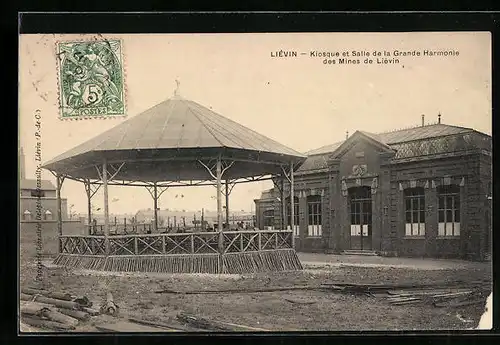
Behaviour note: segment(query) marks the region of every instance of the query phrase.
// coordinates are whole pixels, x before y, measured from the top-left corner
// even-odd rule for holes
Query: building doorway
[[[372,205],[371,188],[367,186],[361,186],[359,187],[353,187],[348,189],[349,199],[350,227],[350,248],[353,250],[372,250]]]

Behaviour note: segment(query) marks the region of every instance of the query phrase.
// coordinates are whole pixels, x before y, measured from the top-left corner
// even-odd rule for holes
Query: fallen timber
[[[377,298],[381,298],[393,305],[407,305],[421,303],[431,304],[437,307],[447,307],[451,308],[465,306],[485,302],[486,294],[492,287],[485,286],[485,282],[473,283],[473,287],[463,288],[461,286],[453,288],[451,283],[447,282],[444,286],[439,286],[428,284],[422,284],[420,290],[418,284],[365,284],[343,283],[332,283],[317,285],[310,285],[279,287],[247,288],[213,290],[179,291],[167,289],[156,291],[156,293],[185,294],[203,294],[256,293],[301,290],[312,290],[326,292],[358,294],[362,294]],[[301,303],[306,304],[315,302],[305,301],[307,302],[293,300],[292,303]],[[461,282],[453,282],[457,285]],[[405,286],[409,289],[405,291]]]
[[[246,288],[234,289],[204,290],[180,291],[165,289],[154,292],[158,293],[183,294],[208,294],[231,293],[249,293],[270,292],[279,291],[302,290],[315,290],[329,292],[337,292],[356,293],[367,294],[378,293],[395,294],[392,290],[397,289],[403,292],[405,287],[412,289],[419,288],[427,288],[436,287],[436,285],[426,284],[419,285],[417,284],[367,284],[345,283],[324,283],[320,285],[306,285],[282,287],[276,287],[254,288],[250,289]],[[450,291],[443,288],[438,291],[443,292]]]
[[[30,301],[37,302],[54,305],[54,306],[62,308],[80,310],[85,307],[76,302],[61,300],[46,297],[38,295],[29,295],[22,293],[21,294],[20,299],[23,301]]]
[[[31,326],[41,330],[46,329],[50,330],[65,331],[74,330],[80,322],[88,321],[91,315],[100,314],[88,306],[93,305],[86,296],[78,297],[68,293],[28,287],[21,289],[20,320],[20,324]]]
[[[62,324],[58,322],[31,317],[23,317],[22,320],[25,324],[39,328],[44,329],[50,329],[54,330],[63,331],[74,330],[75,326],[70,325]]]
[[[117,314],[119,307],[115,304],[112,293],[108,292],[105,299],[103,304],[100,309],[101,313],[112,315],[113,315]]]
[[[134,318],[129,316],[128,321],[139,324],[149,326],[156,327],[162,329],[181,331],[199,331],[199,329],[180,326],[181,325],[172,325],[160,322]]]
[[[54,308],[48,307],[45,305],[34,302],[28,302],[27,304],[21,305],[20,310],[21,315],[24,319],[25,317],[32,318],[37,318],[54,322],[68,326],[75,327],[78,323],[78,319],[60,312]]]
[[[90,314],[84,311],[73,310],[69,309],[59,308],[56,310],[61,313],[72,317],[78,320],[82,321],[86,321],[90,318]]]
[[[326,286],[320,285],[318,286],[299,286],[277,287],[258,288],[246,289],[234,289],[212,290],[183,291],[179,291],[167,289],[155,291],[155,293],[183,294],[216,294],[239,293],[253,293],[270,292],[281,291],[304,290],[316,290],[337,291],[341,291],[345,290],[341,287],[337,287],[330,285]]]
[[[207,330],[218,331],[246,332],[267,332],[270,330],[259,328],[253,327],[230,323],[219,321],[214,320],[198,316],[188,314],[184,313],[177,314],[177,319],[182,322],[194,327],[203,329]]]
[[[88,299],[87,297],[83,296],[80,297],[72,295],[68,293],[61,292],[57,292],[46,290],[31,288],[27,287],[21,289],[21,293],[29,295],[37,295],[49,298],[66,301],[71,301],[77,303],[82,306],[87,307],[91,307],[92,303]]]

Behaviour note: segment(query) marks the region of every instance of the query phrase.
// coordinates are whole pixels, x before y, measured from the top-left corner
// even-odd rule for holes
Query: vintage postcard
[[[234,332],[450,330],[490,329],[492,305],[492,86],[491,35],[486,32],[410,32],[402,33],[160,34],[22,34],[19,39],[19,211],[20,275],[19,322],[20,332]]]

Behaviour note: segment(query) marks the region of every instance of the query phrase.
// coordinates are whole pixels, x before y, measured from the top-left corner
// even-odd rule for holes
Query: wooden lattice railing
[[[109,255],[158,255],[181,254],[219,254],[219,232],[204,232],[202,233],[175,233],[114,235],[108,236]],[[224,253],[249,252],[292,248],[292,230],[248,230],[243,231],[223,231],[223,245],[221,249]],[[105,236],[61,235],[60,242],[63,254],[98,255],[106,255],[106,243]]]

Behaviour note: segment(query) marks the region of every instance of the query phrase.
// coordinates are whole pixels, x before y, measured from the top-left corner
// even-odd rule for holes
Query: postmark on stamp
[[[96,40],[94,41],[81,41],[61,42],[57,43],[59,90],[59,104],[61,119],[116,116],[125,115],[125,96],[122,45],[120,40]]]

